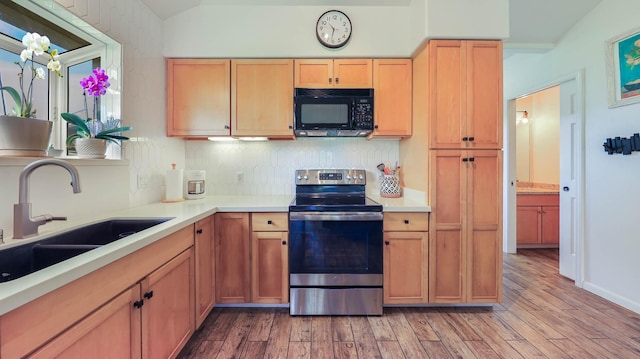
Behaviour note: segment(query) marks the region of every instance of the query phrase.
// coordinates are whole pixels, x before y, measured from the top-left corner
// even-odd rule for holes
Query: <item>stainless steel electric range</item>
[[[366,174],[365,170],[327,169],[297,170],[295,174],[296,196],[289,208],[289,262],[290,284],[290,315],[382,315],[383,249],[383,223],[382,206],[365,196]]]

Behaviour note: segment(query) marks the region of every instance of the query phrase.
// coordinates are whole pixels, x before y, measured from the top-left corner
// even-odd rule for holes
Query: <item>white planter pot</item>
[[[106,140],[93,138],[77,138],[74,143],[75,147],[78,157],[82,158],[101,159],[105,158],[106,148]]]
[[[51,121],[11,116],[0,116],[0,156],[40,157],[45,157],[49,142],[53,124]]]

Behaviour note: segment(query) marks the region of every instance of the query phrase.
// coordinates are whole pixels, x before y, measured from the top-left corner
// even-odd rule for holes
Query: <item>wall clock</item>
[[[339,48],[345,45],[350,39],[352,32],[352,25],[348,16],[339,10],[329,10],[321,15],[317,21],[316,30],[317,38],[322,45],[329,48]]]

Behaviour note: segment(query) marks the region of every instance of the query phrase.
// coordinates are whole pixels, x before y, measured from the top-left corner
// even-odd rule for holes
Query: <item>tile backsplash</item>
[[[367,191],[376,190],[378,171],[375,167],[380,163],[395,164],[399,157],[399,140],[367,140],[363,138],[299,138],[293,141],[248,142],[238,141],[229,142],[187,141],[186,148],[186,164],[178,165],[179,168],[205,170],[207,177],[207,195],[286,195],[295,193],[294,174],[295,169],[330,168],[365,169],[367,173]]]

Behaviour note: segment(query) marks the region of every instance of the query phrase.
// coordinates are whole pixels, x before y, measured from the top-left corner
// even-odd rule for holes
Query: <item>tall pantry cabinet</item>
[[[428,51],[429,65],[428,89],[429,107],[427,112],[429,135],[429,197],[432,210],[430,223],[429,274],[429,301],[436,303],[489,303],[501,301],[502,293],[502,58],[502,41],[433,40],[421,51]]]

